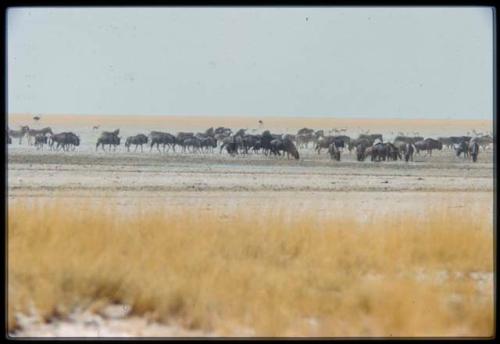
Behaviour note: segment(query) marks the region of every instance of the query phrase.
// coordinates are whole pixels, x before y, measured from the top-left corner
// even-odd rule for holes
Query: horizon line
[[[317,119],[348,120],[438,120],[474,120],[493,121],[495,118],[466,118],[446,117],[430,118],[416,117],[412,118],[404,117],[396,117],[390,116],[384,117],[380,116],[372,117],[361,117],[357,116],[347,117],[342,116],[342,117],[323,115],[310,116],[302,115],[267,115],[259,117],[255,115],[214,115],[192,114],[174,115],[176,114],[101,114],[79,113],[46,113],[46,114],[35,112],[31,113],[8,113],[7,116],[72,116],[85,117],[89,116],[102,117],[115,117],[119,116],[126,117],[196,117],[216,118],[218,117],[229,118],[254,118],[257,120],[264,118],[284,118]]]

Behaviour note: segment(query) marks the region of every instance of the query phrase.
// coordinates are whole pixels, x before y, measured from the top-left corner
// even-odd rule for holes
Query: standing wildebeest
[[[416,149],[417,154],[421,150],[425,150],[431,157],[432,153],[432,150],[435,149],[442,150],[443,144],[439,141],[431,138],[427,138],[427,139],[415,142],[414,145]]]
[[[365,141],[357,144],[355,149],[356,157],[358,161],[364,161],[366,156],[366,150],[369,146],[371,150],[371,148],[367,141]]]
[[[51,151],[54,147],[53,146],[55,142],[57,143],[56,150],[60,150],[58,149],[61,148],[65,151],[69,150],[69,149],[72,145],[74,150],[75,146],[79,146],[80,141],[78,136],[76,134],[69,132],[61,132],[63,133],[54,134],[49,137],[49,141],[48,143],[51,149]]]
[[[469,142],[464,140],[459,143],[454,145],[454,148],[456,152],[456,156],[459,157],[463,152],[463,157],[464,159],[468,157],[469,147]]]
[[[334,160],[340,161],[341,157],[341,152],[339,148],[338,148],[336,144],[337,142],[335,141],[331,143],[328,148],[328,151],[330,155],[331,159],[336,159]]]
[[[162,153],[161,152],[158,145],[162,144],[163,146],[163,152],[165,152],[165,148],[167,145],[167,150],[168,152],[171,146],[174,153],[175,151],[175,145],[177,144],[177,140],[175,136],[171,134],[164,132],[155,131],[151,131],[149,135],[151,141],[150,146],[150,153],[153,148],[154,145],[156,145],[158,152]]]
[[[275,139],[270,142],[271,149],[269,150],[275,155],[281,155],[280,152],[287,153],[287,157],[288,159],[290,154],[291,155],[297,160],[299,159],[299,154],[296,147],[293,142],[289,139]]]
[[[483,150],[487,150],[486,149],[489,145],[494,143],[494,140],[492,136],[488,135],[481,135],[483,136],[478,136],[474,138],[471,139],[471,143],[473,139],[474,140],[479,144],[479,146],[483,148]]]
[[[29,129],[28,132],[28,144],[32,144],[32,139],[39,135],[44,135],[44,136],[48,134],[52,135],[53,133],[52,129],[50,127],[46,127],[42,129]]]
[[[200,140],[200,145],[203,151],[204,148],[207,151],[213,152],[213,149],[217,147],[217,140],[213,137],[208,137]]]
[[[299,148],[308,148],[308,146],[310,142],[314,142],[315,136],[314,138],[314,133],[300,133],[296,135],[296,139],[297,145]]]
[[[38,135],[35,138],[35,140],[34,145],[37,147],[37,151],[39,149],[43,149],[43,145],[48,143],[48,137],[44,135]]]
[[[424,138],[419,136],[413,136],[413,137],[401,135],[399,136],[398,136],[392,141],[396,142],[399,141],[401,142],[413,144],[418,141],[424,140]]]
[[[388,158],[389,148],[388,144],[379,142],[381,143],[374,144],[371,148],[371,161],[379,161],[383,160],[384,161]]]
[[[142,134],[138,134],[138,135],[127,137],[126,141],[125,142],[125,147],[127,147],[127,151],[130,152],[130,145],[134,144],[135,148],[134,152],[135,152],[140,144],[141,148],[141,152],[143,152],[143,144],[147,144],[148,142],[148,138],[146,135]]]
[[[415,146],[411,143],[406,143],[402,141],[396,141],[395,140],[394,145],[398,149],[400,153],[400,156],[403,155],[406,162],[411,161],[413,161],[414,147]]]
[[[356,148],[360,145],[367,146],[365,147],[371,146],[373,142],[369,142],[371,141],[365,138],[359,138],[357,139],[351,139],[348,146],[349,151],[352,151],[352,149]]]
[[[387,159],[397,161],[398,159],[402,160],[402,156],[399,147],[398,147],[392,143],[388,142],[390,143],[386,143],[387,149]]]
[[[360,140],[365,139],[369,141],[370,145],[374,145],[373,144],[377,139],[381,141],[379,142],[383,142],[383,135],[381,134],[361,134],[358,136],[358,140]]]
[[[116,146],[120,145],[120,139],[122,139],[118,136],[119,132],[119,129],[116,130],[112,132],[102,132],[101,136],[98,139],[96,145],[96,152],[97,150],[99,145],[103,145],[102,146],[103,151],[105,151],[104,146],[105,144],[109,145],[109,151],[111,151],[111,146],[113,145],[114,146],[114,150],[116,150]]]
[[[345,146],[345,142],[343,138],[342,137],[334,136],[325,136],[319,138],[316,143],[315,149],[319,155],[322,148],[326,148],[328,150],[331,144],[335,142],[336,149],[343,149]]]
[[[471,138],[468,149],[469,154],[472,159],[473,162],[476,162],[479,152],[479,145],[478,140],[472,139]]]
[[[19,130],[15,130],[9,129],[9,130],[8,134],[12,137],[15,138],[19,138],[19,144],[23,143],[22,142],[22,138],[29,132],[29,127],[27,126],[21,126],[21,129]]]
[[[185,147],[184,143],[187,138],[191,138],[195,137],[194,133],[192,132],[180,132],[176,135],[175,140],[176,144],[180,145],[182,147],[183,153],[186,149],[186,145]]]
[[[191,147],[191,153],[194,153],[199,151],[201,147],[201,141],[198,137],[194,136],[188,136],[183,138],[180,142],[178,142],[182,147],[184,153],[187,150],[189,153],[189,147]]]

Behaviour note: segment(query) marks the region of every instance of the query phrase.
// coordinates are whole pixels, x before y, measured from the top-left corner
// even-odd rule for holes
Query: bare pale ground
[[[241,127],[258,132],[267,129],[277,132],[296,132],[297,128],[308,127],[318,129],[347,128],[346,134],[352,136],[366,130],[383,133],[385,137],[394,137],[399,130],[408,133],[418,132],[422,136],[464,135],[474,129],[480,132],[492,131],[492,121],[460,121],[348,120],[293,118],[263,118],[265,128],[258,128],[256,119],[240,118],[163,117],[147,116],[86,117],[43,115],[41,122],[34,125],[30,115],[11,115],[8,122],[11,128],[24,124],[34,127],[52,126],[55,132],[71,129],[80,135],[83,145],[73,152],[38,151],[24,142],[20,146],[16,140],[8,148],[8,201],[13,204],[20,201],[29,201],[61,199],[76,207],[83,207],[90,200],[103,200],[128,212],[143,204],[199,208],[202,216],[217,211],[220,216],[229,218],[241,207],[252,209],[284,208],[290,218],[296,218],[312,210],[319,217],[344,214],[347,210],[368,221],[373,218],[403,213],[425,215],[430,206],[442,206],[467,212],[478,211],[493,221],[493,154],[492,150],[482,151],[476,164],[455,157],[452,151],[434,152],[432,157],[416,155],[414,163],[394,162],[356,162],[353,155],[343,154],[340,162],[331,161],[324,150],[319,156],[310,150],[300,150],[301,161],[273,158],[257,155],[232,157],[218,152],[201,155],[151,152],[145,147],[144,153],[127,152],[123,146],[115,152],[95,151],[95,143],[100,131],[120,128],[122,137],[161,128],[172,133],[183,130],[201,131],[211,126],[227,126],[237,129]],[[77,321],[62,320],[47,324],[30,322],[29,317],[19,322],[26,325],[16,334],[20,336],[205,336],[218,334],[187,330],[181,327],[152,324],[142,318],[133,316],[117,319],[79,313],[72,315]],[[253,331],[240,329],[233,332],[251,336]],[[100,125],[99,130],[93,130],[92,125]]]

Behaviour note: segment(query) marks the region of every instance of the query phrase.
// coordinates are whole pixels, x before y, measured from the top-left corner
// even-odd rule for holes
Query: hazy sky
[[[343,7],[223,8],[118,8],[12,8],[8,10],[8,113],[134,114],[274,116],[432,118],[464,118],[493,119],[493,17],[491,8],[347,8]]]

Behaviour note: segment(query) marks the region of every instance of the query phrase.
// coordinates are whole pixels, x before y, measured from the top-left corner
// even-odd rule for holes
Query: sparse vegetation
[[[8,206],[8,326],[11,331],[16,325],[14,311],[28,312],[32,304],[45,320],[66,316],[76,305],[97,312],[106,304],[120,302],[130,305],[133,313],[161,322],[178,321],[186,327],[211,330],[222,335],[238,335],[238,328],[251,329],[256,336],[493,336],[493,279],[488,281],[485,293],[469,275],[474,272],[489,274],[493,273],[493,230],[490,218],[449,208],[433,209],[425,219],[402,213],[389,218],[375,218],[370,222],[358,222],[352,214],[344,213],[318,219],[313,211],[292,220],[279,209],[261,211],[237,209],[232,217],[221,217],[214,211],[201,217],[197,208],[147,208],[125,214],[103,204],[76,207],[54,199],[50,204],[41,202],[30,204],[18,201]]]

